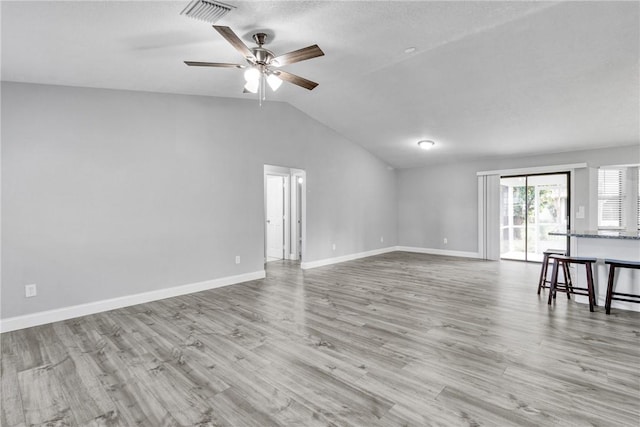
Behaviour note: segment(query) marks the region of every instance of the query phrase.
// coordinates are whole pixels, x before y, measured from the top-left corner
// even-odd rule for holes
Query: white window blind
[[[612,168],[608,169],[599,169],[598,174],[598,228],[624,228],[624,217],[623,213],[624,199],[624,169],[620,168]]]

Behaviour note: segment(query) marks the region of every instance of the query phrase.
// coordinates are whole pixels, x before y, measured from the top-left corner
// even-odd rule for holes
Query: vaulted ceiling
[[[251,47],[251,35],[260,29],[270,35],[266,47],[279,54],[317,43],[326,55],[283,68],[321,84],[310,92],[286,83],[275,93],[267,93],[267,100],[288,102],[398,168],[483,157],[532,154],[637,144],[640,140],[640,2],[604,2],[364,1],[226,1],[236,8],[216,24],[229,26]],[[244,82],[241,70],[186,67],[183,60],[242,63],[242,57],[208,24],[179,14],[189,1],[143,1],[2,1],[1,80],[11,81],[243,98],[255,100],[256,114],[260,114],[256,95],[241,93]],[[437,141],[433,151],[420,151],[415,143],[422,138]]]

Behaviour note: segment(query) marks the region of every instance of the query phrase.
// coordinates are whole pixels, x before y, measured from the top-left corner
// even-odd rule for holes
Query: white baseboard
[[[249,281],[261,279],[266,277],[265,270],[253,272],[200,282],[152,291],[83,304],[51,310],[20,316],[13,317],[0,320],[0,332],[6,332],[69,319],[116,309],[163,299],[212,289]]]
[[[396,246],[395,250],[399,251],[428,254],[437,255],[458,257],[473,258],[482,258],[478,252],[472,252],[460,251],[448,250],[429,248],[409,247],[405,246]]]
[[[163,289],[67,307],[3,319],[0,319],[0,333],[7,332],[64,320],[158,300],[221,287],[248,281],[261,279],[266,277],[265,270],[248,273]],[[471,258],[480,258],[478,253],[470,252],[399,246],[393,246],[343,256],[301,263],[301,269],[310,269],[319,267],[368,257],[390,252],[399,251]]]
[[[372,256],[395,251],[397,247],[388,247],[364,252],[356,253],[333,258],[329,258],[315,261],[305,262],[301,262],[301,269],[310,269],[324,266],[358,259]]]
[[[615,309],[619,309],[623,310],[630,311],[640,312],[640,304],[633,302],[629,302],[612,300],[611,304],[611,308]],[[605,297],[602,295],[598,295],[597,300],[598,310],[605,311]],[[586,296],[576,295],[574,297],[576,303],[583,304],[587,306],[589,302]]]

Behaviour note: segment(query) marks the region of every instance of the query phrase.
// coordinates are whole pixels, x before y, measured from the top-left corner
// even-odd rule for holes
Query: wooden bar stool
[[[597,306],[595,295],[593,277],[593,271],[592,266],[597,260],[596,258],[576,257],[571,257],[562,255],[552,254],[548,257],[554,262],[553,267],[548,302],[549,306],[554,298],[555,300],[556,292],[559,290],[568,294],[572,293],[578,295],[588,295],[590,312],[594,312],[594,306]],[[587,288],[579,288],[570,283],[566,284],[558,283],[558,272],[561,263],[563,269],[568,267],[571,264],[580,264],[585,265],[587,284]]]
[[[615,276],[614,278],[616,268],[625,268],[640,269],[640,262],[634,261],[630,261],[609,259],[605,259],[605,264],[609,265],[609,270],[607,290],[605,305],[606,314],[610,314],[611,304],[612,300],[617,300],[638,303],[640,303],[640,295],[614,292],[613,290],[614,286]]]
[[[551,283],[551,281],[547,279],[548,267],[550,261],[549,256],[554,254],[561,255],[566,255],[566,252],[563,250],[550,249],[543,252],[543,258],[537,293],[539,295],[542,288],[550,288],[546,285]],[[571,279],[568,268],[564,263],[563,268],[564,281],[562,284],[571,286]],[[566,295],[570,298],[569,294]]]

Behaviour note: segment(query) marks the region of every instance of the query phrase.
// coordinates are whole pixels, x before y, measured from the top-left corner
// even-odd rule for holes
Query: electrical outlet
[[[332,250],[335,251],[336,249],[336,245],[334,242],[332,245]]]
[[[240,257],[238,254],[235,258],[235,264],[240,264],[241,260],[240,262]]]
[[[25,297],[29,298],[31,297],[35,297],[37,294],[37,288],[36,284],[28,284],[30,285],[25,285]]]
[[[380,238],[380,242],[383,243],[384,243],[384,238],[382,235]]]
[[[447,244],[448,243],[448,239],[446,238],[444,238],[443,241],[444,244]]]

